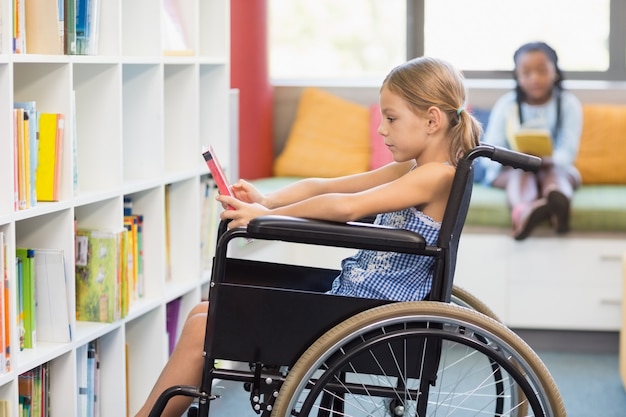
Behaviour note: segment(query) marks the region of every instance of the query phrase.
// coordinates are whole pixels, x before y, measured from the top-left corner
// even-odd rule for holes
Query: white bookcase
[[[19,350],[16,328],[12,328],[11,353],[12,369],[0,376],[0,399],[10,400],[10,415],[18,415],[18,375],[43,363],[49,363],[52,389],[50,405],[53,416],[78,417],[76,349],[97,338],[100,344],[100,416],[121,416],[135,413],[147,395],[167,358],[166,303],[182,296],[179,323],[208,290],[208,274],[200,269],[200,184],[208,172],[200,153],[202,146],[213,145],[224,161],[230,161],[229,104],[230,1],[226,0],[176,0],[193,54],[180,56],[165,55],[162,51],[162,0],[100,0],[100,29],[98,55],[84,56],[12,54],[12,0],[0,0],[2,18],[0,52],[0,228],[7,240],[11,309],[10,323],[15,323],[16,300],[14,256],[16,247],[63,249],[66,254],[70,307],[75,307],[74,260],[74,220],[79,227],[118,228],[123,225],[123,200],[127,195],[133,198],[133,212],[144,215],[145,296],[132,305],[126,317],[110,324],[79,322],[72,318],[73,340],[66,344],[39,343],[35,349]],[[65,134],[59,203],[38,203],[34,208],[14,211],[12,102],[34,100],[39,111],[57,112],[65,114]],[[171,278],[167,280],[165,210],[166,187],[170,187],[171,257]],[[75,167],[78,172],[78,190],[74,190],[72,178]],[[76,133],[77,159],[73,158],[73,137]]]

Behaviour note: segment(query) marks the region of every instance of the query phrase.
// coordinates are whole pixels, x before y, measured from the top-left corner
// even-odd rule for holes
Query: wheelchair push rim
[[[354,316],[330,330],[308,349],[291,369],[274,405],[272,416],[287,416],[328,415],[330,411],[359,416],[442,416],[454,412],[464,416],[506,415],[513,416],[545,416],[564,417],[566,413],[556,385],[544,364],[526,343],[504,325],[480,313],[466,308],[438,302],[396,303],[375,308]],[[419,378],[404,378],[401,371],[403,358],[393,357],[394,369],[385,368],[373,375],[360,375],[352,360],[362,354],[369,356],[395,336],[404,343],[413,343],[418,339],[441,342],[444,349],[437,360],[436,383],[423,385]],[[505,392],[495,392],[494,373],[489,364],[498,363],[498,372],[504,372],[508,381]],[[395,355],[390,344],[387,351]],[[345,376],[347,369],[353,380]],[[428,393],[419,400],[421,392]],[[432,358],[418,366],[432,362]]]

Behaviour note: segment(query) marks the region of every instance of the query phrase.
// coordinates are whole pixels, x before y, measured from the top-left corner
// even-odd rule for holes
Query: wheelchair
[[[181,395],[195,398],[197,406],[190,415],[209,416],[211,402],[220,400],[212,391],[215,380],[240,381],[249,392],[250,407],[262,417],[313,416],[517,416],[566,416],[565,408],[555,383],[542,361],[524,341],[499,321],[487,307],[470,294],[453,286],[458,244],[470,201],[473,180],[472,163],[477,157],[485,157],[516,168],[537,170],[541,162],[539,158],[484,144],[471,150],[459,161],[436,247],[426,245],[423,237],[410,231],[377,226],[364,222],[336,223],[278,216],[267,216],[254,219],[247,227],[228,230],[224,221],[220,225],[209,293],[209,314],[206,328],[203,376],[200,387],[174,386],[163,392],[151,412],[150,417],[158,417],[171,397]],[[337,247],[411,253],[436,258],[431,293],[424,301],[401,302],[330,295],[325,294],[338,272],[332,269],[230,258],[227,244],[236,239],[273,240]],[[219,360],[249,363],[249,370],[221,369],[214,364]]]

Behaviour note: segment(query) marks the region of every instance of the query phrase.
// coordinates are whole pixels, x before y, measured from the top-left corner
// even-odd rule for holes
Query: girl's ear
[[[427,111],[427,119],[428,123],[429,133],[433,133],[441,127],[443,115],[442,110],[435,106],[431,106]]]

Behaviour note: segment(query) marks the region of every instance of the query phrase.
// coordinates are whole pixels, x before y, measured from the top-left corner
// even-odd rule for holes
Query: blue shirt
[[[353,256],[342,260],[342,272],[334,281],[330,294],[401,301],[415,301],[424,299],[431,289],[433,275],[434,257],[398,253],[367,250],[360,250]],[[374,224],[383,225],[410,230],[420,234],[425,238],[427,245],[435,245],[439,235],[441,224],[415,208],[408,208],[403,210],[378,215]]]
[[[553,140],[553,161],[556,166],[570,167],[574,164],[578,151],[582,129],[582,105],[575,95],[567,91],[561,91],[561,117],[560,126]],[[483,140],[484,143],[501,147],[510,148],[507,137],[507,125],[519,126],[519,116],[515,91],[511,91],[502,96],[494,105],[491,112]],[[521,104],[524,127],[547,129],[552,132],[556,131],[557,113],[556,93],[547,103],[540,105]],[[491,184],[501,170],[501,165],[494,161],[487,160],[483,161],[486,170],[484,184]]]

